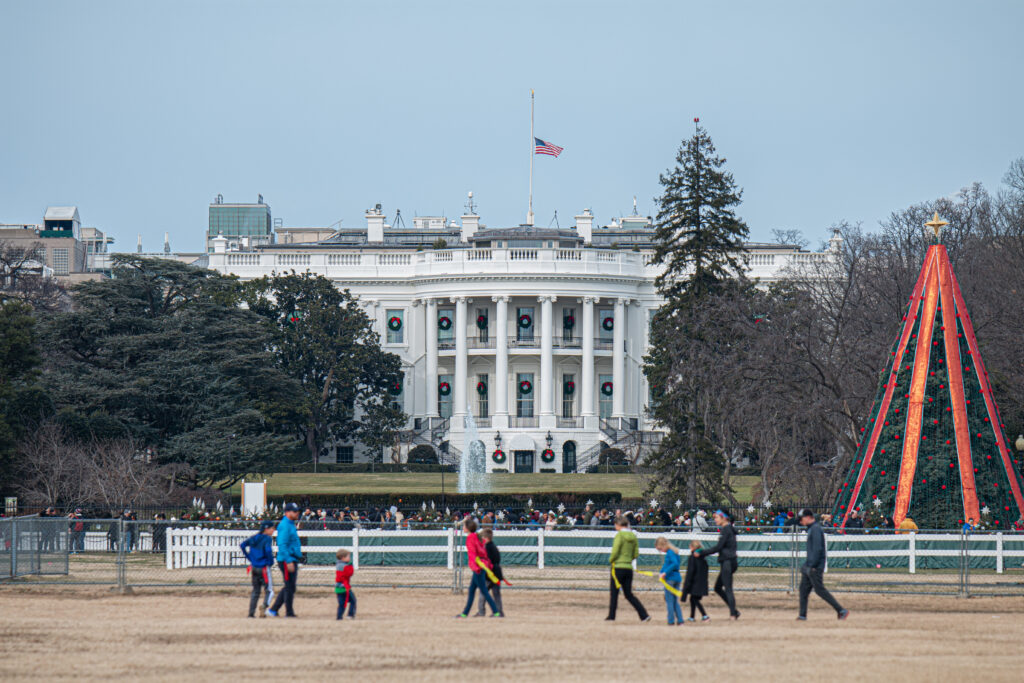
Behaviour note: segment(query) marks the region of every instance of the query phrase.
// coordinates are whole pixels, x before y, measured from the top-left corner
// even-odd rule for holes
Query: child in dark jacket
[[[261,523],[260,532],[243,541],[240,545],[242,553],[250,564],[250,570],[252,585],[248,615],[251,619],[255,614],[261,591],[265,589],[265,601],[259,605],[260,618],[264,618],[268,607],[273,597],[272,570],[274,562],[273,544],[272,537],[274,533],[274,521],[265,520]]]
[[[337,561],[336,566],[336,576],[335,591],[338,604],[336,620],[342,620],[347,605],[349,618],[355,618],[356,608],[356,599],[350,581],[355,569],[351,563],[351,556],[349,551],[345,549],[339,549],[336,554]]]
[[[497,606],[497,612],[505,615],[501,595],[501,582],[504,578],[501,567],[501,556],[499,550],[493,541],[493,530],[487,527],[479,532],[488,559],[492,565],[492,574],[498,579],[497,583],[492,582],[489,575],[487,581],[491,596]],[[475,616],[482,617],[486,615],[486,601],[482,592],[478,601],[478,610]]]
[[[700,601],[702,597],[708,595],[708,564],[705,558],[694,552],[702,547],[700,541],[694,540],[690,544],[691,554],[688,560],[682,591],[683,592],[682,601],[685,602],[688,595],[690,600],[690,616],[688,621],[695,622],[695,613],[698,609],[702,616],[702,621],[711,620]]]

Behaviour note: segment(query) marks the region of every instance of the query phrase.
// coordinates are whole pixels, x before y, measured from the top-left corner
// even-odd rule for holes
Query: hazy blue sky
[[[995,187],[1013,157],[1024,155],[1023,2],[972,2],[506,2],[65,2],[0,0],[0,222],[38,222],[47,205],[77,204],[84,221],[113,233],[120,249],[131,250],[140,231],[147,249],[158,249],[167,230],[175,250],[201,249],[209,202],[219,192],[229,201],[253,201],[261,192],[286,225],[363,225],[363,211],[378,201],[392,215],[461,215],[467,189],[474,191],[484,223],[496,228],[525,220],[529,156],[529,90],[537,90],[536,134],[566,149],[561,158],[538,157],[535,179],[536,224],[547,225],[556,209],[564,227],[583,207],[591,207],[601,223],[629,211],[635,194],[643,214],[652,213],[658,178],[699,115],[745,193],[741,211],[755,239],[768,239],[772,228],[800,228],[817,241],[838,219],[875,223],[894,209],[954,192],[974,179]]]

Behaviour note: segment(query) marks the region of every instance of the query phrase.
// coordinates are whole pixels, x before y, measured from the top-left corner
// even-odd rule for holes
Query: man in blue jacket
[[[271,572],[274,562],[274,556],[272,544],[272,538],[274,531],[274,522],[270,520],[263,520],[260,526],[260,532],[243,541],[240,545],[243,554],[250,564],[250,568],[252,584],[248,616],[253,619],[261,591],[265,589],[265,599],[259,606],[260,618],[265,617],[267,609],[273,597],[273,585]]]
[[[800,524],[807,527],[806,554],[806,560],[801,569],[802,578],[799,590],[799,613],[798,620],[806,620],[808,598],[812,590],[835,609],[840,620],[845,620],[850,612],[843,608],[823,585],[823,575],[826,565],[826,545],[824,533],[820,525],[816,521],[813,511],[805,508],[800,513]]]
[[[277,542],[278,550],[276,559],[283,574],[284,581],[282,591],[277,595],[272,608],[267,612],[271,616],[276,617],[283,603],[286,611],[285,617],[295,617],[293,605],[298,569],[298,563],[302,560],[301,546],[295,523],[301,513],[297,503],[287,503],[284,507],[283,512],[284,516],[280,521],[277,528]]]

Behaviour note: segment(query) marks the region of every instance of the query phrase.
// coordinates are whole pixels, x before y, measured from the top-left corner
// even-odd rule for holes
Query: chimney
[[[462,242],[468,243],[470,238],[474,236],[479,227],[479,223],[480,217],[476,214],[465,214],[461,216],[461,231],[460,238]]]
[[[590,209],[584,209],[581,214],[575,216],[576,224],[576,230],[578,234],[583,240],[586,245],[592,243],[593,223],[593,215]]]
[[[382,207],[379,202],[374,209],[366,211],[367,227],[367,241],[370,243],[383,243],[384,239],[384,229],[385,217],[382,211]]]
[[[213,246],[214,254],[221,254],[226,253],[227,249],[228,240],[222,235],[218,235],[210,240]]]
[[[169,241],[169,233],[165,231],[164,246],[164,254],[170,254],[171,252]]]

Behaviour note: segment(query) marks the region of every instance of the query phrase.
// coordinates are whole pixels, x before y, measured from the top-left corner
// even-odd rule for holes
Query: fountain
[[[465,448],[461,455],[459,464],[458,493],[477,492],[486,492],[488,488],[486,476],[486,456],[484,443],[480,438],[471,409],[468,405],[465,420]]]

